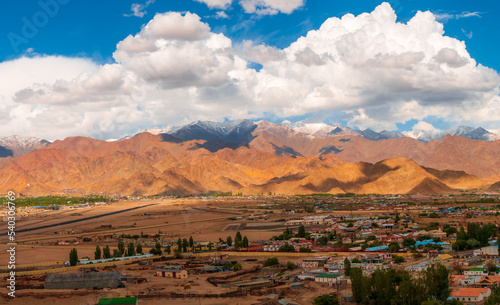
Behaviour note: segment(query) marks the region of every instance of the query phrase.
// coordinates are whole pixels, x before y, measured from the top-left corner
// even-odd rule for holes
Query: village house
[[[228,259],[229,255],[227,254],[215,254],[210,257],[210,261],[213,263],[218,262],[216,261],[224,260]]]
[[[336,283],[337,283],[337,279],[342,275],[337,274],[321,273],[319,274],[317,274],[314,278],[315,282],[322,283],[328,283],[330,286]]]
[[[289,227],[290,226],[301,226],[299,225],[303,224],[304,220],[300,219],[301,220],[288,220],[285,224],[285,226]]]
[[[305,258],[307,259],[303,259],[300,266],[303,268],[314,269],[319,268],[325,266],[327,259],[325,258]]]
[[[303,219],[303,224],[306,225],[321,225],[332,224],[333,222],[333,220],[330,215],[325,215],[327,216],[305,216]]]
[[[487,257],[497,257],[499,256],[498,249],[498,245],[496,246],[492,246],[482,247],[480,250],[479,255]]]
[[[277,252],[281,246],[280,244],[274,244],[270,245],[264,245],[263,249],[265,253],[266,252]]]
[[[464,304],[484,304],[484,300],[491,294],[491,290],[488,288],[461,288],[455,291],[450,294],[450,298],[459,300]]]
[[[500,276],[486,276],[480,280],[477,286],[484,288],[492,288],[498,286],[500,283]]]
[[[479,276],[486,275],[484,267],[473,267],[468,270],[464,271],[464,274],[468,276],[481,275]]]
[[[443,263],[448,261],[452,259],[454,257],[451,255],[447,254],[443,254],[441,255],[440,255],[435,258],[434,259],[435,262]]]
[[[187,270],[167,269],[158,269],[157,272],[157,276],[165,277],[170,278],[180,279],[184,279],[188,278],[188,274]]]
[[[476,284],[480,282],[482,278],[481,276],[476,276],[456,275],[452,275],[451,278],[451,285],[456,286],[465,286],[472,285]]]

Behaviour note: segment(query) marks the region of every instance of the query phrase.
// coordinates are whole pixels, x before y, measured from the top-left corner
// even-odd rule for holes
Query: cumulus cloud
[[[224,9],[228,8],[231,5],[232,1],[233,0],[194,0],[201,3],[205,3],[209,8],[214,9],[212,8]]]
[[[241,0],[240,4],[246,13],[255,13],[261,15],[275,15],[279,13],[291,14],[291,13],[304,5],[305,0]]]
[[[281,50],[275,47],[269,46],[263,44],[259,45],[254,45],[252,41],[246,39],[237,50],[238,50],[241,56],[246,59],[254,62],[262,64],[273,61],[278,61],[283,59],[285,55]]]
[[[498,129],[500,120],[499,75],[493,70],[476,63],[466,50],[465,43],[445,35],[443,26],[431,12],[419,12],[406,23],[398,23],[394,10],[385,2],[370,13],[329,18],[317,30],[313,30],[283,49],[246,41],[236,44],[224,35],[215,33],[196,14],[171,12],[158,14],[135,35],[130,35],[118,43],[114,55],[115,63],[99,66],[85,59],[54,57],[23,58],[0,64],[0,88],[2,104],[0,122],[14,129],[2,129],[3,135],[22,133],[52,139],[73,135],[84,135],[105,138],[118,138],[131,131],[152,126],[177,125],[200,119],[209,120],[260,118],[269,115],[283,118],[314,113],[343,113],[348,125],[379,130],[396,128],[396,124],[415,119],[421,121],[430,116],[449,121],[479,122],[489,128]],[[263,67],[257,72],[250,63],[259,63]],[[27,75],[18,71],[34,71]]]
[[[144,81],[158,84],[162,88],[168,89],[193,86],[201,87],[212,86],[220,86],[229,81],[229,71],[233,70],[239,64],[232,51],[232,41],[222,34],[215,34],[210,32],[210,27],[205,23],[201,22],[199,16],[189,13],[183,14],[171,12],[164,14],[159,14],[140,31],[137,35],[128,37],[117,45],[117,49],[114,55],[115,60],[127,70],[132,72]]]

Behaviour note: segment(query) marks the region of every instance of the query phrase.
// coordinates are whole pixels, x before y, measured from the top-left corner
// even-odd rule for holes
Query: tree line
[[[352,284],[352,293],[355,302],[360,304],[381,305],[391,304],[392,305],[414,305],[447,304],[454,305],[462,303],[455,300],[447,300],[450,294],[449,283],[449,272],[447,268],[440,264],[429,266],[419,277],[414,277],[406,271],[391,269],[386,270],[376,269],[370,276],[364,275],[360,268],[349,268],[349,272]]]

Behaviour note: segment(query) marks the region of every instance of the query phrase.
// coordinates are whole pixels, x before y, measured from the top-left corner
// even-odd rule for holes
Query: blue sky
[[[5,3],[0,24],[3,34],[0,40],[0,64],[12,62],[24,57],[33,59],[48,58],[63,57],[86,60],[75,65],[74,75],[67,71],[63,79],[69,82],[82,72],[91,75],[107,64],[120,64],[129,69],[124,59],[119,60],[113,55],[117,50],[117,44],[130,35],[134,36],[156,15],[168,12],[193,13],[200,17],[199,22],[208,24],[211,34],[222,34],[230,40],[233,48],[242,51],[244,41],[252,41],[251,46],[263,45],[271,51],[285,49],[312,30],[318,30],[327,19],[333,17],[341,18],[348,13],[355,15],[370,13],[382,3],[371,0],[346,1],[292,0],[299,4],[295,8],[267,5],[274,0],[253,0],[143,1],[111,1],[42,0],[38,1],[10,1]],[[426,94],[412,96],[396,97],[404,100],[405,106],[381,105],[367,97],[361,101],[352,101],[344,110],[341,106],[329,107],[326,112],[314,107],[294,107],[281,111],[279,102],[258,110],[247,107],[229,114],[212,115],[203,110],[179,109],[176,115],[156,117],[151,112],[166,110],[173,99],[183,96],[170,82],[162,82],[154,89],[169,90],[163,106],[137,115],[134,120],[117,121],[110,118],[108,122],[89,122],[80,126],[81,134],[102,137],[118,136],[135,128],[160,127],[166,125],[178,124],[197,119],[208,119],[239,118],[247,113],[253,119],[266,118],[277,122],[287,119],[299,119],[310,118],[362,128],[411,130],[415,122],[425,121],[440,129],[451,127],[458,124],[483,125],[490,129],[500,128],[493,120],[481,119],[480,115],[463,117],[461,113],[470,102],[480,100],[488,107],[498,106],[495,78],[489,74],[486,81],[490,96],[477,96],[482,89],[474,89],[461,96],[453,96],[453,87],[447,94],[433,99]],[[444,25],[444,36],[464,42],[469,56],[477,63],[500,72],[500,59],[497,54],[500,44],[496,31],[500,28],[500,5],[495,1],[388,1],[397,16],[397,21],[405,24],[413,18],[418,11],[431,11],[437,20]],[[438,116],[431,111],[425,115],[387,119],[392,122],[386,125],[381,113],[389,109],[400,111],[416,105],[429,109],[430,100],[440,100],[440,107],[453,107],[457,104],[464,106]],[[54,103],[33,97],[27,102],[17,95],[8,107],[12,120],[20,118],[19,111],[29,111],[23,119],[28,120],[53,107]],[[237,90],[226,84],[208,85],[195,82],[179,86],[183,88],[196,87],[202,96],[226,94],[226,90]],[[259,70],[264,65],[266,71],[273,71],[273,64],[265,61],[260,62],[251,56],[238,55],[247,61],[247,66]],[[149,97],[132,107],[139,112],[158,102],[158,97]],[[98,99],[104,102],[96,107],[120,107],[110,101],[110,94],[106,91],[106,98],[101,94]],[[26,133],[30,131],[25,128],[12,127],[5,132]],[[135,74],[150,86],[150,78],[135,70]],[[47,128],[45,132],[52,138],[65,136],[60,132],[52,132]],[[257,11],[250,12],[247,6],[242,5],[244,2],[257,4]],[[207,99],[194,105],[201,109],[212,102]],[[250,95],[239,92],[231,101],[237,103],[238,97]],[[227,108],[227,103],[217,104],[220,112]],[[63,112],[65,103],[58,103],[57,110]],[[19,120],[8,126],[21,126],[23,120]],[[81,104],[67,102],[68,109]],[[311,86],[311,92],[326,85]],[[45,79],[58,80],[57,75],[51,75]],[[134,15],[131,8],[135,6],[140,8]],[[9,125],[9,117],[0,120]],[[87,108],[82,106],[78,113],[85,112]],[[29,126],[36,128],[36,123],[30,122]],[[9,97],[5,95],[4,100],[9,104]],[[29,71],[30,63],[23,67]],[[210,8],[207,4],[217,4]],[[219,3],[231,3],[224,6]],[[436,108],[435,112],[443,111]]]
[[[0,60],[6,60],[21,56],[27,49],[32,48],[38,53],[52,55],[87,56],[101,62],[110,62],[117,43],[130,34],[137,33],[142,26],[157,13],[172,11],[188,11],[196,13],[209,24],[214,32],[220,32],[236,41],[248,39],[283,48],[312,29],[316,29],[329,17],[340,17],[347,13],[358,14],[371,11],[382,2],[370,0],[340,1],[312,0],[306,1],[306,5],[289,14],[283,14],[260,16],[245,13],[237,3],[233,3],[229,9],[225,10],[229,18],[212,18],[219,9],[210,9],[203,3],[188,0],[178,1],[156,1],[145,8],[146,14],[142,17],[124,17],[131,12],[131,5],[137,1],[100,1],[94,0],[80,1],[72,0],[60,7],[59,12],[49,19],[46,25],[38,29],[38,33],[26,43],[19,44],[17,50],[13,48],[7,36],[10,32],[21,35],[24,17],[31,21],[34,15],[43,9],[36,0],[8,1],[0,19],[0,27],[4,33],[0,46]],[[424,0],[414,1],[389,1],[397,13],[399,22],[406,22],[418,11],[431,11],[441,15],[449,14],[455,17],[443,19],[446,35],[466,42],[468,51],[479,63],[500,71],[500,58],[494,50],[500,49],[500,40],[496,32],[500,27],[500,3],[496,1],[440,1]],[[464,12],[477,12],[479,17],[459,17]]]

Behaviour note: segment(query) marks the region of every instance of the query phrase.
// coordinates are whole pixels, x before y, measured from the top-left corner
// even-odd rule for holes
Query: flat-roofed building
[[[157,272],[157,276],[165,277],[169,278],[184,279],[188,277],[188,273],[186,270],[168,269],[158,269]]]

